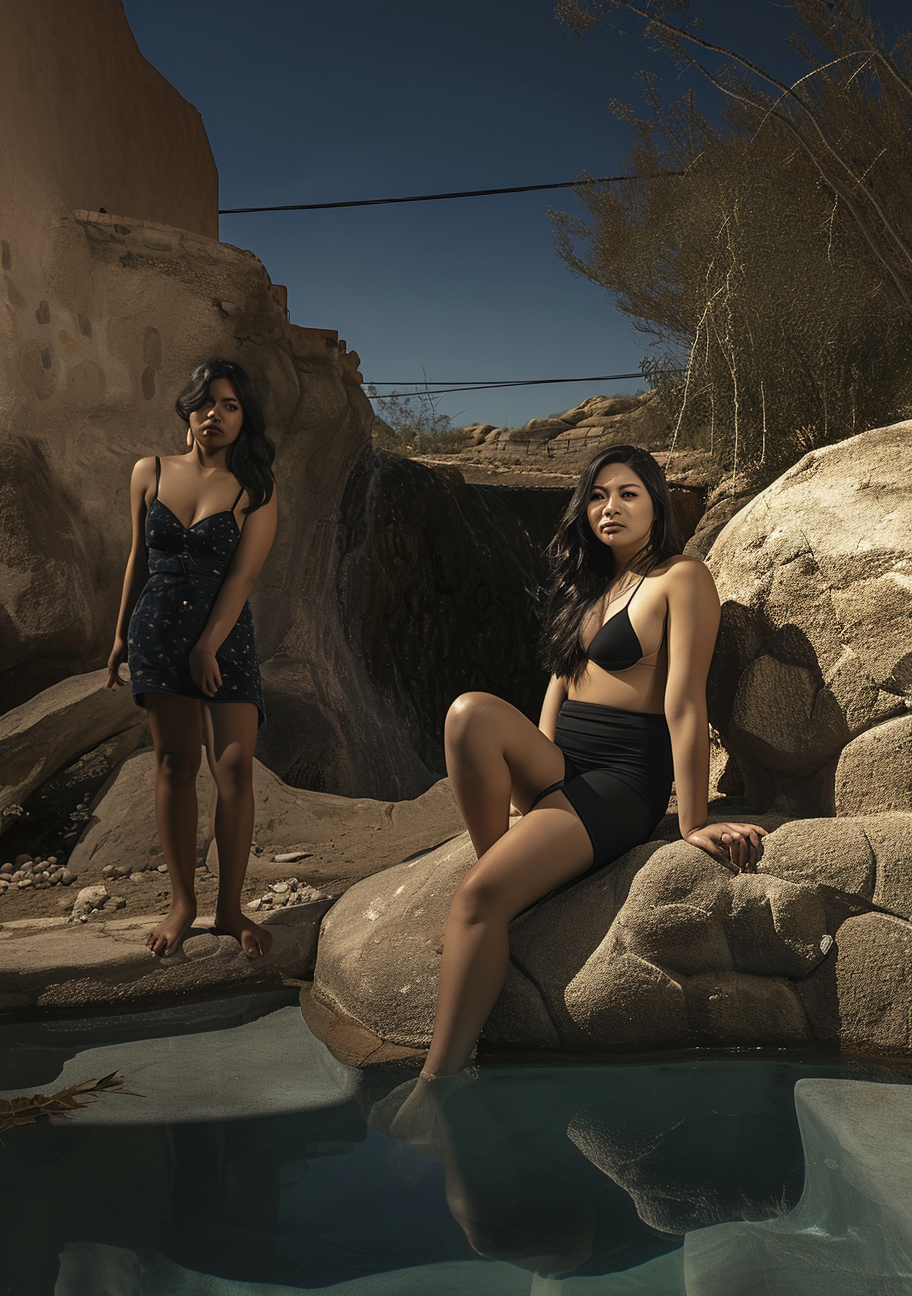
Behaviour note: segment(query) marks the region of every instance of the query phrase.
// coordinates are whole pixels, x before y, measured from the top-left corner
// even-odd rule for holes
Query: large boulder
[[[136,729],[145,722],[145,714],[134,702],[128,688],[113,691],[106,690],[107,670],[100,670],[64,680],[0,718],[0,809],[22,802],[38,787],[75,758],[122,732]]]
[[[751,806],[805,815],[834,813],[836,766],[846,745],[912,707],[912,463],[909,452],[912,422],[871,431],[811,453],[734,515],[707,555],[723,603],[722,626],[709,687],[710,717],[735,760],[745,796]],[[867,796],[857,776],[847,806],[850,814],[884,808],[884,795],[875,778],[869,778]],[[910,810],[912,801],[894,784],[890,803]]]
[[[502,1047],[611,1053],[653,1048],[841,1045],[907,1055],[912,1051],[906,1024],[912,1009],[910,914],[912,910],[912,814],[896,814],[840,820],[793,820],[768,836],[761,873],[737,876],[681,840],[668,840],[674,825],[666,819],[657,838],[635,849],[614,865],[521,915],[511,927],[511,963],[503,992],[483,1032],[483,1041]],[[354,886],[324,919],[313,992],[323,1020],[316,1026],[327,1037],[326,1018],[351,1025],[350,1047],[337,1029],[333,1044],[345,1061],[363,1061],[370,1037],[405,1049],[426,1047],[434,1018],[439,958],[434,948],[454,890],[475,858],[465,835],[422,858],[407,862]]]

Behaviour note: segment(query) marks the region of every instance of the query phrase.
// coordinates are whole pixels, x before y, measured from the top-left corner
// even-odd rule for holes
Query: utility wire
[[[397,392],[398,395],[406,396],[424,393],[431,395],[452,392],[486,390],[534,385],[547,385],[586,382],[602,382],[644,377],[642,370],[632,373],[616,374],[585,378],[565,378],[542,380],[515,380],[469,385],[465,383],[456,386],[457,380],[451,380],[451,385],[426,384],[413,382],[409,383],[379,382],[365,383],[367,387],[387,386],[402,387],[409,386],[421,389],[415,392]],[[380,398],[385,394],[377,393]],[[394,394],[386,392],[387,396]]]
[[[229,209],[219,209],[218,215],[294,211],[319,210],[444,200],[569,188],[590,184],[609,183],[625,180],[653,179],[662,176],[683,176],[683,171],[662,171],[649,176],[618,176],[582,179],[547,184],[448,192],[400,197],[289,205],[245,207]]]

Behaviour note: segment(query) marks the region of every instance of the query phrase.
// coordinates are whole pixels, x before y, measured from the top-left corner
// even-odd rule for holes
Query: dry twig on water
[[[141,1097],[145,1096],[124,1088],[124,1080],[120,1073],[115,1071],[100,1079],[90,1079],[70,1086],[53,1095],[37,1094],[0,1100],[0,1134],[12,1128],[36,1123],[39,1118],[54,1115],[67,1115],[72,1111],[83,1108],[99,1093],[122,1093]]]

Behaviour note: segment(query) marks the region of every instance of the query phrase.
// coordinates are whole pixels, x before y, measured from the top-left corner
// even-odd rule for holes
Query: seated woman
[[[552,575],[544,635],[546,661],[552,673],[538,727],[507,702],[483,693],[465,694],[450,707],[445,730],[446,768],[478,857],[455,893],[446,923],[434,1032],[418,1088],[405,1106],[419,1100],[422,1086],[463,1071],[502,988],[509,959],[508,931],[511,920],[547,894],[613,861],[650,837],[666,810],[674,778],[681,836],[733,871],[754,871],[765,829],[751,823],[707,823],[709,736],[705,696],[707,675],[720,620],[720,605],[712,577],[702,562],[679,552],[664,475],[651,454],[630,445],[600,451],[585,469],[549,550]],[[508,833],[511,801],[524,815]]]

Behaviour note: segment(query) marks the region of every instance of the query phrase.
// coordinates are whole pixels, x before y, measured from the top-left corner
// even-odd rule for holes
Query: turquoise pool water
[[[0,1152],[0,1290],[14,1296],[260,1296],[322,1291],[345,1296],[485,1296],[496,1293],[603,1293],[612,1296],[789,1296],[910,1292],[912,1097],[904,1072],[886,1067],[845,1068],[782,1055],[690,1056],[597,1064],[481,1064],[477,1079],[452,1095],[443,1108],[431,1156],[386,1135],[406,1071],[357,1072],[336,1062],[308,1033],[292,996],[273,995],[86,1022],[49,1022],[0,1027],[0,1090],[5,1095],[53,1090],[118,1068],[142,1098],[109,1093],[66,1120],[8,1131]]]

